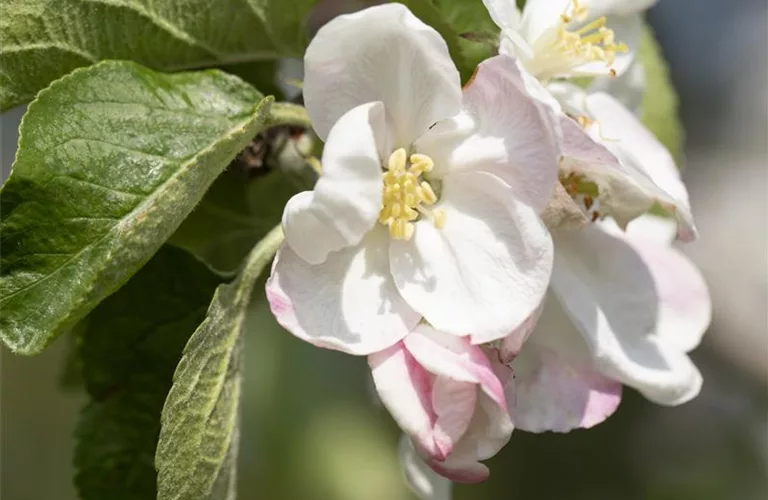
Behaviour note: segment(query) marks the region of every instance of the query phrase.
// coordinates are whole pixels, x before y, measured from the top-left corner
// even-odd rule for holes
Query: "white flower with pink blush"
[[[553,243],[539,216],[556,184],[559,153],[552,109],[529,97],[513,59],[501,55],[483,62],[463,92],[457,70],[440,35],[400,4],[389,4],[334,18],[318,32],[305,53],[304,102],[318,136],[325,141],[321,175],[314,189],[294,196],[287,205],[282,219],[286,242],[277,254],[266,290],[271,308],[280,323],[295,336],[317,345],[362,356],[394,346],[423,320],[445,334],[469,338],[474,345],[501,338],[523,323],[544,297],[551,273]]]
[[[615,76],[623,74],[633,61],[635,50],[639,43],[642,30],[642,12],[654,4],[658,0],[528,0],[521,13],[514,0],[482,0],[493,20],[501,28],[500,53],[517,57],[528,72],[541,81],[546,82],[553,78],[565,78],[587,76]]]
[[[376,389],[381,400],[410,439],[417,453],[431,469],[442,476],[458,482],[477,482],[485,480],[490,471],[481,461],[492,457],[508,442],[513,429],[505,398],[504,387],[513,372],[499,362],[497,353],[472,344],[469,339],[440,332],[426,325],[420,325],[395,345],[383,351],[370,355],[369,360]]]
[[[711,304],[706,284],[697,268],[681,253],[670,245],[677,230],[673,220],[648,215],[631,222],[625,232],[608,221],[573,230],[554,231],[556,253],[552,284],[541,317],[530,336],[518,352],[508,351],[505,355],[515,373],[514,382],[507,387],[508,400],[514,423],[518,428],[536,432],[551,430],[563,432],[600,423],[616,409],[620,400],[621,383],[632,387],[654,402],[666,405],[679,405],[698,395],[702,381],[700,373],[687,355],[700,341],[710,322]]]
[[[557,83],[548,85],[548,89],[564,105],[560,120],[563,136],[562,160],[559,175],[561,183],[568,193],[591,220],[601,219],[610,216],[622,227],[657,204],[674,216],[678,224],[677,238],[686,242],[696,239],[697,233],[690,207],[689,198],[672,155],[641,122],[634,114],[613,97],[602,92],[588,93],[569,83]]]

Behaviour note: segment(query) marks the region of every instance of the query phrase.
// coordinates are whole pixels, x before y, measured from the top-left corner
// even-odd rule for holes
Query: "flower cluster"
[[[671,245],[673,239],[692,240],[696,235],[687,196],[672,157],[619,98],[621,75],[635,71],[632,61],[641,30],[640,12],[653,1],[529,0],[521,14],[512,0],[483,0],[501,31],[499,54],[481,63],[464,89],[443,38],[400,4],[389,4],[338,17],[319,30],[305,56],[304,102],[317,134],[325,143],[321,174],[314,190],[295,195],[282,216],[286,240],[275,259],[266,292],[276,320],[294,335],[316,345],[367,357],[380,399],[404,431],[403,459],[412,482],[428,490],[430,473],[467,483],[485,480],[490,472],[482,462],[497,453],[508,441],[513,429],[565,432],[598,424],[618,408],[622,385],[632,386],[652,401],[673,406],[693,398],[700,390],[701,376],[688,357],[709,324],[708,290],[696,268]],[[597,77],[586,90],[567,79],[587,75]],[[672,216],[665,218],[647,214],[653,207]]]

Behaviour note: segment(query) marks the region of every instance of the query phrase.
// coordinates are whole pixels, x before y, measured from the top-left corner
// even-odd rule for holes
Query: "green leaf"
[[[190,338],[174,376],[174,382],[162,412],[162,426],[155,461],[158,472],[158,500],[214,500],[234,498],[238,427],[238,406],[241,388],[240,364],[243,338],[242,328],[254,283],[273,256],[284,238],[279,225],[269,233],[251,252],[243,270],[236,280],[217,289],[204,321]]]
[[[265,125],[272,102],[234,76],[217,71],[163,75],[129,62],[105,62],[76,71],[51,85],[30,105],[21,125],[19,150],[10,176],[1,192],[0,244],[2,248],[0,283],[0,336],[12,350],[25,354],[38,353],[61,332],[71,327],[140,268],[183,221],[227,164]]]
[[[436,6],[446,20],[461,37],[459,41],[461,53],[470,75],[480,62],[495,55],[496,48],[489,42],[497,40],[500,30],[492,20],[487,10],[483,4],[482,0],[435,0]],[[477,37],[482,41],[472,40],[473,36]]]
[[[216,180],[192,214],[184,221],[168,242],[187,250],[209,265],[214,272],[223,276],[233,275],[256,243],[281,220],[283,209],[288,200],[297,192],[311,188],[311,184],[297,173],[275,170],[263,171],[261,175],[235,168],[230,168]]]
[[[212,294],[220,280],[193,257],[181,250],[165,246],[125,286],[104,301],[82,323],[78,352],[83,378],[90,400],[82,411],[76,432],[77,442],[75,452],[76,484],[81,500],[152,500],[156,498],[157,475],[153,461],[160,430],[160,417],[164,401],[172,384],[173,373],[181,357],[183,347],[203,319]]]
[[[260,61],[282,57],[302,57],[307,38],[304,27],[309,11],[318,0],[98,0],[5,0],[0,18],[0,109],[5,109],[31,100],[40,89],[76,68],[107,59],[123,59],[132,60],[156,69],[170,71]]]
[[[668,68],[660,48],[655,39],[652,29],[646,24],[638,53],[638,59],[645,69],[646,85],[641,106],[641,120],[670,151],[678,162],[682,161],[684,142],[684,129],[679,118],[679,104],[677,95],[669,74]]]

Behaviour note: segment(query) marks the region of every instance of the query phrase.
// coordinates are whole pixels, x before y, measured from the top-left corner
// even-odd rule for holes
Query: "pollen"
[[[615,41],[615,33],[610,29],[606,27],[607,20],[604,16],[596,19],[582,26],[576,27],[587,18],[588,8],[577,0],[571,0],[565,12],[560,15],[557,22],[556,33],[546,47],[541,47],[541,52],[532,71],[541,79],[547,79],[562,73],[567,73],[577,67],[590,62],[603,62],[608,66],[610,75],[615,76],[616,72],[611,67],[615,60],[616,54],[629,52],[628,46],[624,43]]]
[[[408,240],[412,238],[415,229],[414,222],[422,216],[429,218],[438,229],[445,226],[445,213],[442,209],[432,208],[434,204],[438,202],[438,197],[429,182],[422,180],[422,175],[433,170],[434,162],[429,156],[416,153],[409,156],[403,147],[393,152],[388,159],[385,171],[382,175],[383,185],[383,193],[382,206],[379,216],[379,222],[388,227],[390,236],[395,239]]]
[[[577,205],[585,216],[592,222],[602,219],[604,215],[600,212],[600,190],[597,184],[589,180],[583,175],[572,172],[567,173],[561,172],[559,178],[561,184]]]

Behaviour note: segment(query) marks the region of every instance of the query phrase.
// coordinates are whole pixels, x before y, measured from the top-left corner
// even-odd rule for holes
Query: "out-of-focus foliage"
[[[75,481],[82,500],[125,500],[154,499],[156,495],[156,473],[153,460],[160,430],[160,414],[184,345],[203,318],[212,293],[220,280],[202,264],[182,250],[166,246],[161,249],[123,288],[100,304],[78,328],[78,352],[84,385],[90,400],[82,410],[76,434],[75,465],[77,469]]]
[[[646,25],[644,30],[638,55],[638,59],[643,66],[645,71],[646,85],[641,106],[641,120],[670,151],[678,162],[682,160],[684,141],[684,132],[679,115],[679,106],[677,94],[670,78],[669,71],[660,48],[654,37],[652,29]]]

